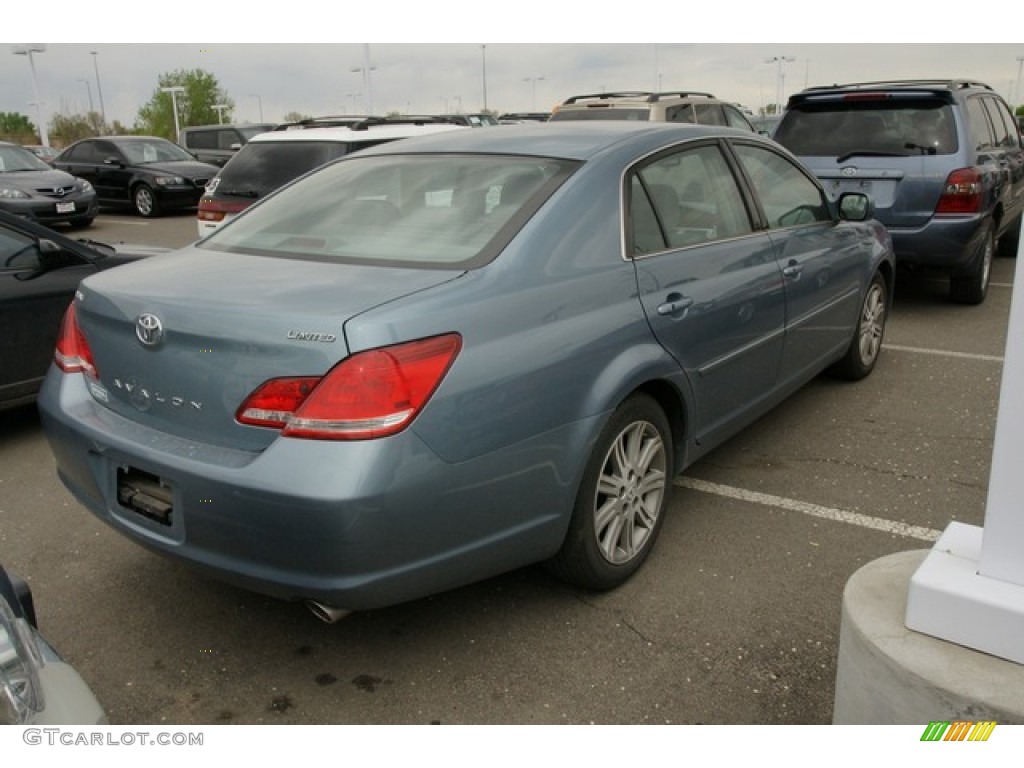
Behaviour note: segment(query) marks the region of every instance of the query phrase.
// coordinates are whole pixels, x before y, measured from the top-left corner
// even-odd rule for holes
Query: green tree
[[[312,116],[295,111],[293,111],[284,115],[283,122],[288,123],[295,123],[309,118]]]
[[[38,134],[36,127],[28,117],[19,113],[0,112],[0,138],[17,143],[35,143],[39,141]]]
[[[219,120],[215,104],[225,105],[229,116],[235,105],[212,74],[201,69],[179,70],[158,75],[158,86],[147,103],[140,108],[136,118],[136,128],[138,132],[165,137],[173,141],[177,139],[175,135],[175,122],[172,104],[176,101],[178,112],[178,124],[180,128],[197,125],[217,124]],[[180,87],[183,91],[173,95],[162,89]]]
[[[111,133],[104,122],[100,113],[92,111],[84,115],[80,114],[67,115],[59,114],[53,116],[49,126],[49,133],[52,138],[58,140],[61,145],[65,146],[80,139]]]

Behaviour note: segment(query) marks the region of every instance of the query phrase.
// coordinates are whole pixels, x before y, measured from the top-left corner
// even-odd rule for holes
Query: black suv
[[[963,80],[896,80],[809,88],[792,96],[773,138],[800,158],[820,178],[833,201],[846,191],[866,192],[873,198],[876,217],[890,230],[899,267],[936,270],[950,277],[950,297],[958,303],[980,304],[986,296],[994,253],[1015,256],[1024,201],[1024,149],[1015,119],[1005,101],[986,84]]]

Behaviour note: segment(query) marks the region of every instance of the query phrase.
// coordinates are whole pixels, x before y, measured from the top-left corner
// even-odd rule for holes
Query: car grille
[[[49,187],[37,188],[36,192],[41,195],[54,198],[61,198],[75,191],[74,185],[66,185],[59,187]]]

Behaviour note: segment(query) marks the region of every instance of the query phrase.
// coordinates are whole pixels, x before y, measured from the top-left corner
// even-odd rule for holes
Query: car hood
[[[340,264],[219,252],[195,247],[130,264],[89,277],[81,285],[77,310],[79,323],[93,353],[100,381],[91,388],[97,400],[126,418],[168,434],[228,449],[255,450],[265,447],[277,434],[272,430],[243,426],[235,421],[236,410],[256,388],[271,378],[322,375],[350,353],[345,334],[346,321],[368,310],[458,278],[462,272]],[[160,323],[159,342],[147,347],[139,339],[139,318],[146,314]]]
[[[220,171],[218,167],[198,161],[167,161],[141,164],[135,166],[140,169],[153,171],[193,178],[213,178]]]
[[[54,169],[48,170],[37,170],[15,171],[0,173],[0,187],[7,186],[25,190],[47,190],[57,188],[64,188],[74,185],[77,181],[75,177],[66,172]]]

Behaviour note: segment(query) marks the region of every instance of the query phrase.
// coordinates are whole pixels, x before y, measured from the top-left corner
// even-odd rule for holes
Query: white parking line
[[[913,538],[928,542],[935,542],[939,537],[942,531],[911,525],[834,508],[825,507],[792,499],[732,487],[688,477],[682,476],[673,481],[676,486],[746,502],[793,512],[837,522],[841,522],[904,537]]]
[[[940,356],[1002,363],[1004,360],[1004,356],[998,356],[959,352],[926,348],[921,348],[897,345],[883,344],[883,349],[886,350]]]

